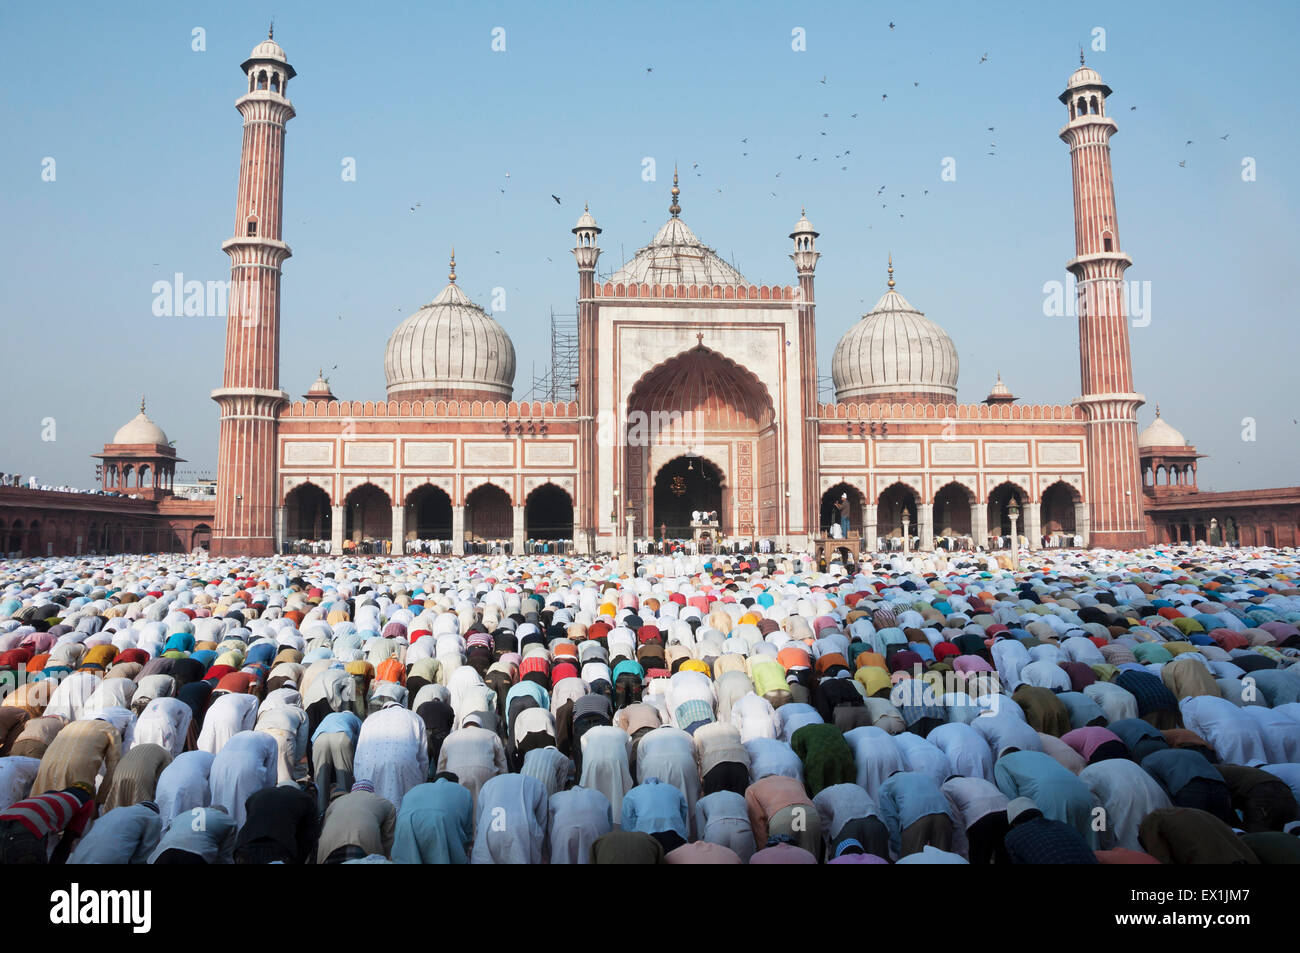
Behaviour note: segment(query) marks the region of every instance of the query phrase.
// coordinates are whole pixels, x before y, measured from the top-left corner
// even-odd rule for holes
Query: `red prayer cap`
[[[562,679],[573,677],[579,677],[580,673],[578,668],[575,664],[566,661],[556,664],[552,672],[552,684],[558,684]]]
[[[550,667],[549,663],[545,657],[538,652],[524,659],[521,664],[520,669],[521,675],[527,674],[535,672],[544,674],[549,673]]]

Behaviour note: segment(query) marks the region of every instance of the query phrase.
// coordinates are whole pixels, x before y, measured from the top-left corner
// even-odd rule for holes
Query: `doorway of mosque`
[[[721,470],[703,457],[682,455],[671,460],[657,471],[654,487],[653,533],[657,539],[665,526],[668,539],[691,539],[692,513],[696,511],[717,512],[722,533],[726,536],[728,520],[723,508],[723,478]]]

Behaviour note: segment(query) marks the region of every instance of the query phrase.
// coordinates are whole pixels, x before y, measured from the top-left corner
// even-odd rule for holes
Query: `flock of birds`
[[[833,164],[823,153],[816,154],[811,150],[805,150],[793,156],[794,162],[807,162],[809,166],[826,161],[827,166]],[[839,168],[840,172],[848,172],[852,149],[846,147],[831,153],[830,159],[841,163]],[[875,192],[875,198],[904,202],[907,197],[905,192],[897,192],[897,200],[886,194],[887,186],[882,184]],[[987,157],[997,158],[997,140],[990,139],[985,153]],[[704,178],[704,172],[700,171],[700,162],[692,161],[689,171],[697,178]],[[499,192],[505,195],[510,184],[510,174],[507,170],[504,174],[504,181],[499,187]],[[989,52],[983,52],[975,62],[976,66],[988,63],[991,58]],[[818,81],[819,86],[830,86],[831,82],[829,75],[823,75]],[[563,206],[563,200],[560,195],[548,193],[557,206]],[[740,160],[750,159],[751,149],[745,148],[740,151]],[[422,207],[422,203],[416,202],[408,207],[412,214]],[[889,101],[889,92],[882,92],[880,100],[883,105]],[[858,120],[860,112],[848,113],[848,121]],[[739,144],[747,148],[750,144],[749,137],[742,137]],[[823,120],[832,120],[830,112],[822,112],[819,117]],[[784,170],[776,170],[772,176],[773,180],[780,179]],[[647,66],[644,73],[649,77],[656,69],[652,66]],[[1184,158],[1177,161],[1179,168],[1185,168],[1188,161]],[[922,198],[929,195],[930,189],[922,188],[919,193]],[[897,213],[900,220],[906,220],[906,212],[898,209]],[[992,125],[985,128],[988,133],[996,135],[996,127]],[[881,210],[890,209],[890,202],[882,200]],[[896,28],[896,23],[890,20],[887,28],[893,32]],[[1194,140],[1187,139],[1184,149],[1194,146]],[[780,198],[775,190],[769,189],[769,197]],[[820,137],[829,137],[828,130],[820,129]],[[919,88],[921,82],[914,80],[912,84],[913,89]],[[714,188],[717,194],[723,194],[723,188],[719,186]],[[1224,134],[1218,138],[1226,142],[1230,135]],[[396,310],[400,313],[408,309],[400,305]],[[1130,105],[1130,111],[1137,111],[1137,105]],[[865,226],[871,230],[874,226],[869,223]],[[502,255],[501,250],[495,250],[496,255]],[[549,255],[546,262],[554,262]],[[648,219],[642,219],[643,224],[648,223]]]

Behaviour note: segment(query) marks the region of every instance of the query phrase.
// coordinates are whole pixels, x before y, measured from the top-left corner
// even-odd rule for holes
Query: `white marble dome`
[[[492,316],[471,301],[455,283],[453,270],[452,280],[434,300],[400,323],[389,338],[384,359],[389,399],[456,397],[467,399],[511,399],[516,366],[515,350],[507,333]]]
[[[113,438],[111,444],[146,445],[169,445],[169,439],[163,430],[146,415],[143,408],[134,418],[118,429]]]
[[[832,375],[837,402],[903,399],[917,394],[937,402],[948,402],[956,398],[959,364],[956,348],[946,332],[914,308],[894,289],[891,276],[890,288],[869,313],[862,317],[838,342],[832,360]]]
[[[1085,65],[1078,68],[1070,77],[1067,84],[1067,89],[1073,89],[1085,86],[1099,86],[1104,85],[1100,75],[1093,69]]]
[[[1137,439],[1138,448],[1155,447],[1183,447],[1188,445],[1184,436],[1161,417],[1158,412],[1154,421],[1140,433]]]

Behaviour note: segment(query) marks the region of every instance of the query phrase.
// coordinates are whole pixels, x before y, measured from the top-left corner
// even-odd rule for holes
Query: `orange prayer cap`
[[[576,657],[578,653],[575,645],[567,643],[561,643],[556,645],[553,654],[558,658],[563,656],[572,657]]]
[[[819,673],[823,673],[833,666],[839,665],[847,668],[847,661],[844,656],[838,653],[829,653],[817,659],[816,665],[816,669]]]
[[[868,666],[872,666],[887,670],[887,666],[884,658],[881,654],[873,652],[863,652],[857,656],[856,665],[858,669]]]
[[[389,657],[376,668],[376,680],[393,682],[404,685],[405,675],[403,664],[394,657]]]
[[[33,673],[41,671],[50,657],[50,653],[43,653],[32,657],[26,664],[26,672]]]
[[[760,620],[759,616],[753,613],[744,613],[738,620],[738,624],[752,624],[757,625]]]
[[[802,649],[792,646],[787,646],[778,652],[777,661],[788,671],[793,668],[811,668],[811,659],[808,653]]]
[[[600,615],[616,616],[617,612],[616,606],[608,602],[601,605],[597,614]]]
[[[680,666],[679,671],[690,671],[699,672],[711,676],[711,670],[708,664],[701,660],[695,659],[689,659]]]

